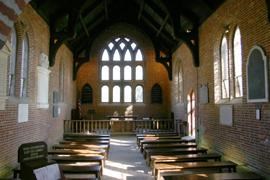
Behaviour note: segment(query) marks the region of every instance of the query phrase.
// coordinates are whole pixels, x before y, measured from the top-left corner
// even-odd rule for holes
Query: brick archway
[[[3,47],[7,38],[8,37],[14,23],[17,19],[18,16],[20,15],[24,8],[31,0],[7,0],[5,1],[0,1],[0,17],[1,15],[0,22],[0,50]]]

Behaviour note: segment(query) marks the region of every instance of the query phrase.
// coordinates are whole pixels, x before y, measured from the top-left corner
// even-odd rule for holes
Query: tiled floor
[[[146,164],[144,159],[137,146],[136,141],[136,137],[134,136],[111,136],[111,140],[110,147],[109,157],[106,161],[104,173],[102,179],[105,180],[150,180],[155,179],[151,176],[151,172],[150,170]]]

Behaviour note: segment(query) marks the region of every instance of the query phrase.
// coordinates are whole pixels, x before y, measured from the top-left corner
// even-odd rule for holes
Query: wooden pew
[[[155,179],[159,180],[161,176],[162,175],[166,176],[167,175],[177,174],[181,173],[180,174],[187,170],[193,170],[191,171],[202,170],[211,170],[215,169],[219,171],[220,172],[225,169],[228,169],[229,172],[236,172],[236,164],[230,161],[216,161],[214,162],[192,162],[172,163],[162,163],[156,164],[154,170],[153,170],[155,178]]]
[[[206,154],[207,153],[207,149],[203,148],[171,148],[169,149],[148,149],[144,151],[144,157],[148,163],[149,165],[151,162],[151,156],[154,155],[176,155],[191,154],[195,154],[202,153]]]
[[[176,143],[184,143],[195,142],[195,139],[191,140],[175,139],[162,139],[158,140],[141,140],[139,145],[140,149],[144,144],[161,144]]]
[[[147,149],[159,149],[168,148],[166,149],[175,148],[196,148],[197,146],[197,144],[195,143],[170,143],[166,144],[144,144],[141,150],[141,152],[142,152]]]
[[[105,157],[106,160],[108,156],[107,155],[106,150],[101,150],[103,149],[97,150],[93,150],[77,149],[51,149],[53,150],[49,150],[48,153],[50,155],[75,155],[88,154],[97,155],[101,155]]]
[[[89,140],[91,141],[85,140],[72,140],[74,141],[68,140],[63,140],[58,142],[60,143],[58,144],[74,144],[72,145],[79,144],[87,144],[102,145],[108,145],[108,146],[110,145],[110,141],[106,140]]]
[[[88,142],[95,143],[101,143],[99,142],[103,143],[106,142],[108,145],[110,142],[110,135],[106,134],[83,134],[69,133],[65,133],[63,137],[64,140],[67,141],[84,142],[90,143]]]
[[[82,144],[56,144],[52,146],[52,149],[81,149],[94,150],[98,150],[102,149],[106,150],[107,154],[109,153],[109,145],[103,144],[99,145],[93,144],[86,144],[80,143]]]
[[[151,133],[140,133],[136,134],[136,137],[146,137],[161,136],[176,135],[178,135],[178,133],[172,132],[155,132]]]
[[[221,155],[220,155],[216,153],[210,153],[208,154],[196,154],[178,155],[170,155],[172,156],[166,155],[157,155],[151,156],[151,162],[150,167],[154,168],[155,164],[160,163],[167,163],[184,162],[188,162],[205,161],[212,160],[217,161],[221,161]]]
[[[80,137],[78,138],[84,137],[82,138],[87,137],[105,137],[110,138],[110,134],[99,134],[91,133],[89,134],[83,133],[84,134],[80,133],[66,133],[62,136],[65,138],[66,137]]]
[[[104,156],[100,155],[83,154],[81,155],[52,155],[49,157],[50,159],[55,161],[60,164],[66,164],[80,162],[91,162],[89,163],[95,162],[102,167],[101,170],[101,175],[104,168],[105,160],[104,161]]]
[[[233,180],[261,180],[265,179],[261,176],[255,173],[251,172],[244,172],[238,173],[240,172],[237,172],[233,173],[220,173],[202,174],[198,174],[182,175],[174,176],[176,175],[164,176],[163,175],[163,179],[166,180],[220,180],[224,179]]]
[[[181,136],[176,135],[178,136],[174,136],[168,135],[170,136],[161,136],[147,137],[137,137],[137,144],[139,145],[142,140],[153,140],[151,141],[155,140],[168,139],[176,139],[181,140]]]
[[[86,163],[82,164],[78,163],[74,163],[70,164],[59,164],[59,166],[61,170],[65,175],[65,173],[72,174],[94,174],[97,179],[100,180],[101,178],[101,166],[96,163]]]

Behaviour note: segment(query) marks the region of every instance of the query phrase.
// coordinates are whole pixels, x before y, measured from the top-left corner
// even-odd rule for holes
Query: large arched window
[[[139,47],[138,44],[131,39],[126,37],[122,37],[120,38],[116,38],[109,42],[105,47],[101,55],[100,68],[100,78],[102,86],[101,89],[101,102],[112,103],[139,103],[143,102],[144,71],[144,63],[142,51]]]
[[[229,98],[229,67],[228,50],[228,45],[227,38],[224,36],[223,36],[221,44],[221,50],[220,48],[221,58],[220,68],[221,70],[221,92],[222,96],[220,97],[224,98],[222,99]]]
[[[241,36],[239,27],[237,27],[234,36],[233,42],[233,46],[234,64],[234,96],[237,97],[242,97],[243,95],[242,75],[242,51],[241,40]]]

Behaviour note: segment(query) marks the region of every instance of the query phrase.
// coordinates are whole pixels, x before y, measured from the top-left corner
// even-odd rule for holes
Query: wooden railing
[[[124,133],[122,134],[129,133],[142,133],[151,131],[160,130],[158,131],[167,130],[174,131],[174,120],[170,119],[156,119],[146,120],[139,119],[135,120],[64,120],[64,133],[90,133],[92,132],[104,134],[117,133]]]

